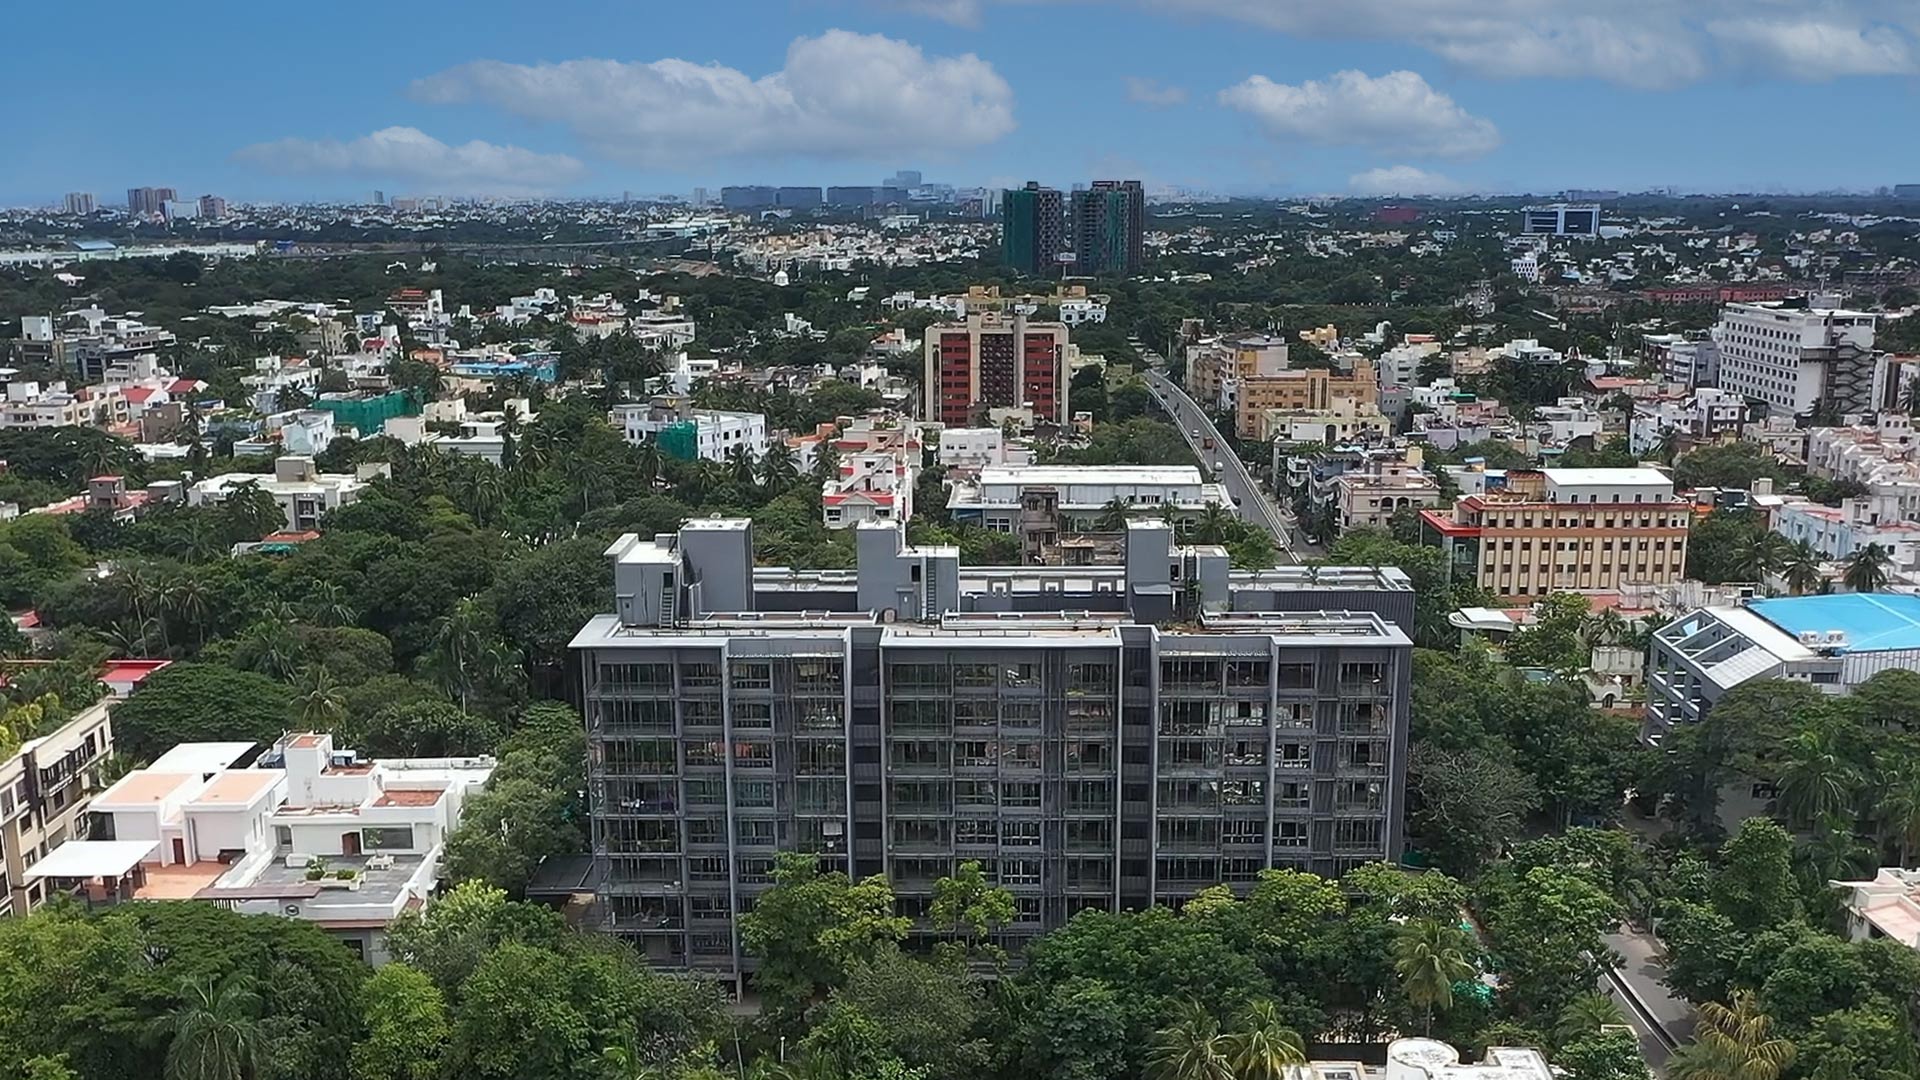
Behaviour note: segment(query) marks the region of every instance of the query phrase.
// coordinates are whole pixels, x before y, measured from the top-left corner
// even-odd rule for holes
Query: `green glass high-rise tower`
[[[1051,276],[1057,271],[1063,244],[1064,220],[1062,192],[1031,181],[1021,188],[1004,190],[1002,201],[1002,256],[1004,264],[1024,273],[1040,276]]]

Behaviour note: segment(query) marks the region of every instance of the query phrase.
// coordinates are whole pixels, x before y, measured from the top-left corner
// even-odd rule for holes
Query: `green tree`
[[[1305,1064],[1307,1060],[1304,1042],[1299,1033],[1287,1026],[1272,1001],[1260,1001],[1252,1004],[1237,1017],[1233,1029],[1225,1036],[1226,1052],[1235,1080],[1286,1080],[1293,1075],[1293,1066]]]
[[[1804,595],[1817,591],[1822,581],[1821,562],[1818,554],[1807,541],[1801,540],[1793,543],[1787,551],[1781,570],[1783,580],[1794,596]]]
[[[180,742],[233,740],[269,744],[281,733],[292,702],[288,689],[274,679],[216,664],[175,663],[153,674],[114,713],[115,740],[121,752],[150,761]]]
[[[180,1004],[170,1013],[156,1019],[151,1026],[155,1039],[165,1041],[164,1074],[168,1080],[254,1080],[264,1074],[267,1061],[267,1031],[261,1020],[261,1001],[249,978],[232,973],[223,979],[185,979],[179,989]]]
[[[762,960],[758,984],[773,1015],[790,1018],[821,992],[842,983],[849,963],[868,956],[884,944],[904,940],[912,919],[895,914],[892,888],[878,875],[854,883],[840,871],[822,872],[818,856],[784,851],[775,858],[774,885],[757,898],[754,908],[739,920],[744,946]]]
[[[1870,543],[1867,547],[1856,552],[1846,561],[1841,583],[1850,591],[1857,593],[1869,593],[1885,591],[1891,577],[1892,558],[1889,550],[1876,543]]]
[[[1237,1080],[1229,1055],[1233,1047],[1215,1019],[1203,1006],[1192,1001],[1182,1005],[1173,1020],[1155,1034],[1147,1059],[1146,1076],[1151,1080]]]
[[[1863,780],[1841,745],[1842,735],[1832,723],[1797,732],[1787,747],[1775,779],[1779,803],[1789,822],[1802,825],[1830,817],[1851,806]]]
[[[362,988],[361,1006],[367,1034],[354,1045],[350,1070],[351,1080],[434,1080],[441,1075],[442,1060],[447,1050],[450,1032],[443,994],[428,975],[401,963],[390,963],[377,970]]]
[[[1620,921],[1620,907],[1606,892],[1582,878],[1551,867],[1536,867],[1518,875],[1510,870],[1487,875],[1480,883],[1477,909],[1486,926],[1489,947],[1503,981],[1500,993],[1519,1016],[1557,1017],[1572,1001],[1589,992],[1613,957],[1603,939]]]
[[[1716,872],[1710,883],[1713,906],[1727,918],[1739,932],[1751,934],[1797,918],[1798,904],[1792,869],[1793,838],[1775,822],[1761,817],[1745,820],[1734,836],[1722,846]]]
[[[1427,1031],[1431,1032],[1433,1012],[1451,1010],[1454,1001],[1453,984],[1471,978],[1476,971],[1469,959],[1472,949],[1471,939],[1458,926],[1433,919],[1419,919],[1403,925],[1395,936],[1393,946],[1395,967],[1408,1000],[1425,1014]]]
[[[1587,1034],[1561,1044],[1553,1059],[1556,1066],[1567,1071],[1568,1080],[1648,1080],[1650,1074],[1635,1038],[1628,1032],[1614,1031],[1605,1033]]]
[[[499,762],[485,789],[469,797],[460,822],[446,842],[446,873],[454,881],[479,880],[519,894],[545,858],[584,850],[585,738],[581,718],[566,706],[546,704],[529,709],[517,731],[500,746]]]
[[[1626,1024],[1626,1020],[1618,1004],[1608,995],[1596,992],[1575,998],[1561,1011],[1553,1032],[1556,1040],[1563,1045],[1597,1036],[1604,1027]]]
[[[936,881],[929,917],[932,924],[958,936],[966,950],[971,952],[976,939],[989,935],[1011,922],[1015,914],[1015,903],[1010,891],[989,881],[977,859],[960,862],[956,875],[943,877]]]
[[[559,948],[568,931],[558,914],[541,906],[514,902],[504,890],[471,880],[456,885],[429,908],[402,913],[389,930],[389,950],[394,959],[426,975],[448,1000],[457,1000],[473,974],[486,957],[506,942],[515,942],[547,948]]]
[[[1677,1080],[1778,1080],[1792,1064],[1797,1054],[1793,1043],[1773,1034],[1772,1020],[1761,1011],[1751,993],[1735,993],[1731,1005],[1712,1001],[1701,1006],[1695,1042],[1683,1048],[1670,1062],[1670,1075]]]

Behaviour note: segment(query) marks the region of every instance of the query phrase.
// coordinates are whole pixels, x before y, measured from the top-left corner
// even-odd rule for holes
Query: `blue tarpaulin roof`
[[[1845,594],[1752,600],[1747,605],[1751,611],[1789,633],[1840,631],[1845,634],[1846,651],[1882,651],[1920,649],[1920,595],[1876,593],[1872,594]]]

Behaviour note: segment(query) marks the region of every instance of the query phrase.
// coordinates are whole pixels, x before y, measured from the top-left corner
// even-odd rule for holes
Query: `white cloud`
[[[905,13],[933,18],[960,27],[973,28],[980,25],[982,10],[981,0],[875,0],[879,5],[901,11]]]
[[[1375,78],[1356,70],[1345,70],[1323,81],[1309,80],[1298,85],[1280,84],[1258,74],[1219,93],[1220,103],[1252,116],[1269,135],[1281,139],[1298,139],[1327,144],[1367,146],[1424,156],[1474,156],[1497,148],[1501,138],[1493,122],[1470,114],[1447,95],[1432,88],[1417,72],[1393,71]]]
[[[1836,77],[1911,74],[1917,69],[1911,40],[1888,26],[1866,28],[1816,20],[1772,21],[1761,19],[1738,19],[1709,22],[1707,29],[1719,45],[1723,56],[1754,71],[1779,71],[1804,81],[1826,81]]]
[[[1446,176],[1409,165],[1404,164],[1370,169],[1349,177],[1349,188],[1354,194],[1368,196],[1401,195],[1447,195],[1458,194],[1466,190],[1465,186]]]
[[[1129,75],[1125,80],[1127,96],[1130,101],[1155,107],[1168,107],[1184,104],[1188,99],[1188,92],[1185,88],[1160,83],[1153,79]]]
[[[330,174],[403,180],[455,192],[527,192],[553,190],[582,177],[586,171],[582,162],[565,154],[551,154],[477,140],[456,146],[447,144],[413,127],[394,126],[348,141],[289,138],[247,146],[234,153],[234,159],[272,172],[305,176]]]
[[[886,159],[978,147],[1008,134],[1014,127],[1012,89],[989,63],[972,54],[931,58],[915,45],[881,36],[830,30],[817,37],[799,37],[789,46],[783,69],[755,78],[733,68],[674,59],[640,62],[586,59],[527,65],[487,60],[471,62],[414,82],[411,93],[427,103],[485,103],[525,118],[564,125],[599,154],[648,167],[686,167],[730,159],[800,157]]]
[[[1920,41],[1920,8],[1910,0],[1644,0],[1290,0],[1104,0],[1166,14],[1224,18],[1308,39],[1346,39],[1399,42],[1423,48],[1481,76],[1524,78],[1596,79],[1644,89],[1672,88],[1711,76],[1718,65],[1753,75],[1808,80],[1914,72],[1916,41]],[[994,0],[1001,3],[1031,3],[1045,0]]]

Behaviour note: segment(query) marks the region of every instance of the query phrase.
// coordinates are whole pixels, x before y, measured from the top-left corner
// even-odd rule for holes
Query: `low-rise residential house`
[[[1370,458],[1359,468],[1346,470],[1333,481],[1334,500],[1340,532],[1366,527],[1386,528],[1399,510],[1419,511],[1434,508],[1440,503],[1439,483],[1423,470],[1422,453],[1418,447],[1411,447],[1402,458]]]
[[[253,743],[194,743],[177,745],[149,766],[124,777],[92,801],[97,838],[63,844],[27,873],[98,906],[138,900],[199,900],[250,914],[273,914],[310,921],[337,937],[372,964],[385,962],[385,931],[399,915],[429,904],[438,884],[439,865],[446,837],[458,823],[465,801],[486,783],[496,762],[488,757],[367,761],[350,749],[337,748],[329,734],[305,733],[284,737],[249,767],[239,764],[256,749]]]
[[[287,456],[276,459],[274,474],[226,473],[196,482],[187,489],[187,504],[194,507],[220,504],[236,491],[251,486],[272,496],[281,509],[288,531],[315,530],[326,513],[357,500],[371,478],[385,473],[386,465],[363,465],[353,474],[328,474],[317,472],[311,457]]]
[[[1386,440],[1392,433],[1394,423],[1376,406],[1348,397],[1332,399],[1327,407],[1310,409],[1269,409],[1259,416],[1254,436],[1258,441],[1285,444],[1321,443],[1327,445]]]
[[[1166,515],[1181,524],[1189,524],[1214,505],[1231,511],[1232,497],[1224,485],[1205,480],[1198,468],[1154,466],[1028,466],[987,466],[974,479],[956,478],[949,488],[948,511],[954,521],[1018,535],[1022,541],[1023,557],[1030,563],[1039,561],[1043,552],[1059,544],[1064,534],[1096,531],[1110,507],[1122,507],[1134,515]]]
[[[1000,427],[983,428],[945,428],[939,432],[938,455],[939,465],[964,473],[973,473],[990,466],[1031,464],[1032,449],[1020,440],[1008,438]]]

